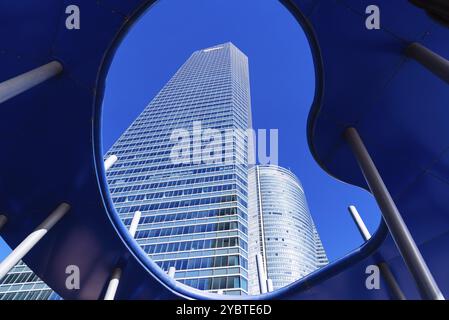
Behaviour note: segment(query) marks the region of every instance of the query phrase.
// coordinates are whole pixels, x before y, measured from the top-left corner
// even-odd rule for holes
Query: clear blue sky
[[[253,122],[255,128],[279,128],[279,164],[292,170],[303,183],[311,212],[330,260],[338,259],[362,243],[361,238],[347,211],[348,204],[356,204],[371,232],[376,230],[380,219],[379,212],[371,195],[356,187],[339,182],[329,176],[319,167],[310,154],[306,137],[306,123],[314,92],[314,71],[310,49],[303,31],[292,15],[276,0],[161,0],[146,12],[128,34],[117,52],[108,75],[103,113],[103,128],[104,152],[108,149],[171,77],[193,51],[230,41],[249,57]],[[9,249],[0,243],[0,257]]]

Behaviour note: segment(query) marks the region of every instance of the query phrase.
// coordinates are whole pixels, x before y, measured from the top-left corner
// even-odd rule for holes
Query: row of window
[[[182,174],[192,176],[204,173],[216,172],[221,171],[228,171],[234,170],[238,166],[234,165],[228,165],[224,166],[211,166],[200,168],[190,169],[176,172],[176,174],[180,175]],[[159,175],[158,174],[157,172],[156,174],[148,176],[150,181],[150,179],[155,179],[155,177]],[[108,179],[108,184],[114,184],[114,181],[109,181]],[[111,174],[108,173],[107,176],[109,180],[109,178]],[[118,173],[120,172],[116,172],[114,173]]]
[[[54,292],[50,289],[46,289],[48,290],[25,291],[19,292],[11,292],[0,294],[0,300],[61,300],[61,297],[59,296]]]
[[[169,228],[147,230],[143,230],[137,231],[136,236],[137,239],[159,237],[180,235],[196,233],[223,231],[238,229],[245,234],[247,233],[247,228],[241,224],[236,221],[232,221],[230,222],[226,222],[207,224],[185,226]]]
[[[194,121],[201,121],[204,127],[219,129],[228,127],[233,128],[232,115],[221,111],[221,116],[214,113],[212,116],[192,115],[188,110],[184,113],[180,114],[174,114],[169,118],[165,119],[155,116],[151,119],[134,123],[133,126],[151,123],[155,125],[153,127],[156,132],[173,128],[177,128],[172,126],[175,122],[178,126],[188,127]],[[126,148],[146,145],[151,146],[151,149],[155,150],[165,148],[163,145],[154,145],[144,142],[139,143],[116,144],[113,149],[128,149]],[[231,98],[206,101],[200,101],[210,104],[220,104],[226,106],[230,104]],[[183,108],[187,108],[188,102],[181,104]],[[185,114],[189,116],[180,116]]]
[[[245,278],[237,276],[229,276],[227,277],[204,278],[198,279],[182,279],[178,281],[182,283],[191,287],[201,290],[216,290],[223,289],[240,288],[247,291],[247,281]]]
[[[146,253],[151,254],[156,254],[168,252],[174,252],[196,250],[209,249],[229,247],[239,246],[247,251],[247,243],[243,240],[236,237],[231,238],[222,238],[202,240],[188,241],[167,243],[146,245],[143,245],[142,248]]]
[[[210,257],[194,258],[175,260],[160,261],[156,261],[156,264],[160,266],[163,270],[168,271],[172,266],[177,270],[200,269],[238,266],[242,267],[247,270],[248,264],[246,259],[237,255],[233,256],[220,256]]]
[[[177,169],[187,167],[192,167],[197,166],[197,164],[193,164],[189,162],[190,163],[173,163],[162,165],[150,167],[143,167],[113,171],[109,173],[108,172],[108,177],[111,177],[119,175],[130,174],[143,173],[147,172],[156,171],[158,172],[163,170],[172,169]]]
[[[126,159],[120,158],[120,162],[114,165],[113,169],[116,171],[120,168],[124,168],[142,166],[147,166],[164,163],[170,163],[178,156],[174,152],[179,150],[181,146],[184,153],[188,148],[189,154],[188,159],[194,159],[199,161],[203,158],[208,155],[207,151],[209,150],[213,151],[217,150],[215,155],[218,159],[221,153],[223,160],[223,162],[230,158],[230,155],[234,153],[235,148],[237,148],[236,142],[230,139],[226,141],[216,141],[216,143],[200,143],[188,146],[189,141],[187,140],[182,141],[183,137],[180,137],[178,145],[173,144],[173,148],[166,149],[166,150],[157,152],[151,159],[131,161],[123,161]],[[200,163],[206,163],[204,160]],[[244,149],[242,145],[240,149]]]
[[[19,273],[9,273],[1,280],[0,284],[9,284],[26,283],[35,282],[40,280],[34,273],[30,272],[23,272]]]
[[[165,117],[170,120],[177,120],[186,119],[191,120],[197,116],[201,119],[202,126],[204,127],[205,121],[202,121],[208,116],[213,116],[211,119],[219,118],[220,114],[224,114],[223,118],[231,116],[228,109],[233,105],[231,104],[218,104],[212,105],[208,103],[206,111],[204,106],[195,105],[182,113],[173,114],[173,112],[164,112],[157,115],[153,113],[139,119],[139,122],[135,122],[134,124],[145,124],[148,122],[153,122],[162,118]],[[124,146],[124,142],[134,142],[142,140],[148,144],[154,145],[160,143],[170,141],[170,127],[163,131],[161,130],[134,130],[132,131],[128,130],[126,134],[122,135],[117,145],[118,146]],[[177,116],[186,114],[189,116],[181,118]],[[178,120],[175,125],[179,125]],[[184,109],[186,106],[184,103],[183,105]],[[156,137],[161,139],[153,139]],[[147,139],[144,140],[145,136]]]
[[[158,215],[146,216],[140,219],[139,224],[143,225],[144,224],[166,222],[184,220],[199,219],[204,218],[219,217],[233,215],[238,215],[246,220],[246,215],[241,209],[234,207],[228,208],[205,210],[190,212],[183,212],[174,214]],[[131,224],[132,218],[128,218],[123,220],[124,224],[128,226]]]
[[[114,204],[127,202],[131,202],[149,200],[167,198],[178,197],[190,195],[194,195],[201,194],[234,190],[239,190],[242,194],[246,196],[246,192],[239,186],[235,184],[226,184],[224,185],[219,185],[196,188],[172,190],[163,192],[157,192],[144,194],[124,196],[112,198]]]
[[[188,207],[193,206],[219,204],[233,202],[237,202],[246,207],[247,203],[237,195],[226,195],[228,196],[213,197],[209,198],[193,199],[189,199],[177,201],[172,201],[152,204],[142,205],[135,205],[128,207],[124,207],[116,209],[118,213],[125,213],[139,211],[150,211],[167,209]]]
[[[133,191],[153,189],[158,189],[176,186],[180,186],[198,184],[209,183],[219,181],[236,179],[234,178],[238,177],[234,174],[226,174],[224,175],[208,176],[204,177],[184,179],[151,183],[149,184],[133,185],[121,187],[110,188],[110,193],[119,193]],[[150,176],[141,176],[139,177],[132,177],[123,179],[123,183],[150,180],[154,177]]]

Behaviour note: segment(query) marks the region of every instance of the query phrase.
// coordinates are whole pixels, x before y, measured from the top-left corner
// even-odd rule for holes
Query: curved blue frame
[[[115,207],[109,195],[107,180],[104,169],[101,136],[101,110],[102,98],[97,100],[97,105],[94,117],[95,121],[93,127],[94,137],[96,137],[93,147],[95,156],[100,188],[102,192],[108,214],[122,239],[129,247],[131,252],[140,260],[149,273],[158,278],[174,291],[178,290],[178,292],[184,296],[196,299],[227,299],[235,299],[235,297],[224,297],[219,295],[206,293],[201,291],[196,292],[191,290],[191,288],[182,286],[177,288],[160,268],[148,258],[146,254],[133,238],[129,236],[129,233],[116,212]],[[290,288],[297,290],[321,282],[343,270],[347,267],[367,257],[378,248],[387,235],[387,231],[386,227],[382,221],[377,231],[368,243],[350,253],[345,257],[327,267],[320,270],[308,276],[281,290],[256,297],[266,299],[279,299],[282,294],[286,294]],[[319,105],[321,100],[323,82],[321,57],[319,47],[316,41],[312,27],[294,4],[288,0],[282,0],[281,2],[292,13],[299,23],[304,29],[312,49],[312,53],[316,74],[316,88],[315,92],[314,105]],[[158,1],[150,0],[145,5],[140,8],[123,28],[119,35],[112,42],[113,44],[107,54],[109,58],[107,63],[104,62],[99,73],[103,75],[101,83],[105,82],[109,66],[112,61],[115,51],[132,26],[146,10]],[[103,91],[99,94],[103,95]]]

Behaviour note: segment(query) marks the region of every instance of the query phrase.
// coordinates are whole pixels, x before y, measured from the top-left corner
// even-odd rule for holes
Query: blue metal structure
[[[64,69],[61,74],[5,102],[0,105],[0,144],[1,156],[0,212],[9,218],[0,234],[13,249],[62,201],[71,204],[70,212],[23,259],[38,275],[65,299],[97,299],[103,296],[112,271],[119,263],[124,269],[116,298],[123,299],[227,298],[192,290],[171,280],[153,263],[130,237],[116,214],[107,190],[101,151],[101,102],[106,74],[116,47],[131,25],[154,1],[146,0],[44,0],[40,1],[0,2],[0,82],[6,80],[54,60],[60,61]],[[405,0],[378,0],[376,4],[381,8],[381,30],[367,30],[365,8],[372,3],[364,0],[292,0],[283,2],[296,17],[308,35],[315,61],[317,80],[315,100],[310,113],[308,133],[310,147],[317,162],[333,177],[367,189],[365,181],[342,134],[351,125],[358,130],[443,293],[449,296],[449,278],[447,271],[449,236],[449,167],[448,84],[405,55],[405,50],[412,42],[418,42],[444,57],[449,58],[449,29],[429,17],[424,11]],[[365,286],[365,266],[386,261],[407,298],[419,298],[416,287],[384,223],[366,244],[338,261],[281,290],[252,298],[261,299],[387,299],[392,297],[384,282],[379,290],[367,290]],[[80,30],[68,30],[65,26],[67,5],[79,5],[82,15]],[[67,265],[79,265],[81,272],[81,290],[68,290],[65,285]]]

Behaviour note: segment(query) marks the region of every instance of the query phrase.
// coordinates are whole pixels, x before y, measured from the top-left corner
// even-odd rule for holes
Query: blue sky
[[[371,195],[356,187],[339,182],[329,176],[319,167],[310,154],[306,137],[306,123],[314,92],[314,69],[309,47],[305,35],[293,16],[276,0],[161,0],[148,10],[127,35],[117,52],[108,75],[105,98],[103,104],[103,147],[105,152],[152,99],[188,57],[196,50],[231,41],[249,57],[253,123],[255,128],[279,128],[279,164],[292,170],[303,184],[311,212],[330,260],[338,259],[362,243],[361,238],[347,211],[347,206],[353,204],[357,206],[370,231],[374,232],[380,221],[379,211]],[[0,258],[8,251],[8,247],[0,243]]]

